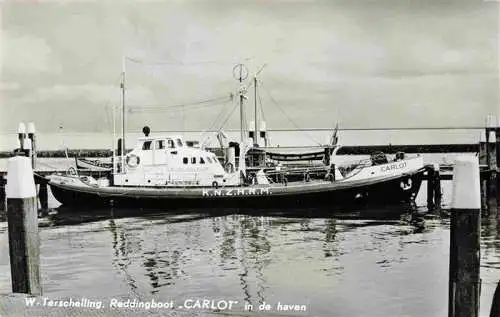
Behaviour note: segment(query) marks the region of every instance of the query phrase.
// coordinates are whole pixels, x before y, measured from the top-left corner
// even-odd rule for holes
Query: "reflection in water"
[[[127,241],[125,235],[125,233],[118,228],[114,219],[110,219],[108,228],[112,234],[112,245],[114,252],[113,261],[113,265],[117,268],[118,272],[124,275],[127,284],[130,288],[130,291],[138,297],[136,298],[141,298],[137,292],[137,288],[135,279],[129,274],[128,269],[129,264],[130,265],[131,261],[128,256],[128,252],[126,247]]]
[[[45,269],[46,274],[60,285],[62,290],[88,286],[93,274],[79,275],[78,269],[89,267],[96,271],[110,267],[115,279],[124,286],[131,297],[146,300],[154,298],[223,297],[249,303],[255,307],[264,302],[276,300],[309,304],[310,315],[331,316],[333,311],[342,316],[359,316],[371,313],[375,316],[405,315],[410,316],[439,316],[446,309],[449,230],[449,219],[438,214],[427,214],[422,209],[363,209],[334,214],[329,211],[315,212],[316,217],[247,215],[225,214],[216,217],[198,213],[170,215],[162,214],[139,215],[120,210],[89,211],[88,215],[59,212],[45,219],[52,228],[43,228],[42,235],[50,248],[64,251],[65,245],[60,240],[58,226],[78,233],[83,241],[96,241],[96,233],[91,222],[103,224],[106,238],[98,244],[86,245],[85,253],[100,248],[101,259],[90,255],[77,269],[69,259],[58,259],[57,265]],[[490,213],[482,218],[481,252],[482,297],[489,301],[500,273],[500,232],[497,213]],[[109,296],[122,296],[124,292],[111,282],[104,286],[96,277],[92,282],[93,287],[108,288]],[[57,268],[65,268],[65,278],[58,277]],[[482,298],[482,310],[488,309]],[[403,287],[408,291],[401,293]]]
[[[336,228],[336,224],[337,220],[333,218],[329,219],[325,219],[325,237],[323,245],[323,248],[325,257],[331,257],[335,254],[336,258],[334,258],[334,260],[338,260],[338,251],[336,248],[335,240],[337,232]]]

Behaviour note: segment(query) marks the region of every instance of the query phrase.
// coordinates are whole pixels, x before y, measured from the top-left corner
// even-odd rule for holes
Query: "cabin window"
[[[189,158],[185,157],[183,159],[183,164],[188,164],[188,159]]]
[[[177,145],[180,147],[184,146],[183,145],[182,141],[179,139],[177,139]]]
[[[192,157],[191,159],[191,163],[194,164],[196,164],[196,157]]]
[[[204,157],[200,157],[199,161],[201,165],[202,164],[205,164],[205,162],[203,158]]]
[[[151,147],[152,141],[146,141],[143,143],[142,150],[151,150]]]
[[[165,140],[157,140],[156,143],[156,149],[165,149]]]
[[[212,161],[210,157],[208,157],[206,158],[209,163],[212,163]]]
[[[169,139],[168,142],[168,147],[171,148],[175,148],[175,145],[173,140]]]

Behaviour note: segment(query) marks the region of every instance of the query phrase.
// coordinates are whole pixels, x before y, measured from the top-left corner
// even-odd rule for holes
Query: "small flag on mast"
[[[337,137],[338,131],[338,121],[336,125],[336,126],[333,132],[331,139],[331,145],[333,146],[337,144],[338,140],[338,135]]]

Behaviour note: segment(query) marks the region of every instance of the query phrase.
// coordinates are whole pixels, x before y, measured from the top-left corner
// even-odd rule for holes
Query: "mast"
[[[113,135],[111,147],[112,152],[112,156],[113,170],[112,168],[113,175],[116,174],[116,168],[117,164],[115,156],[116,156],[115,149],[114,151],[116,139],[116,118],[115,109],[116,105],[113,105],[112,108],[113,129]]]
[[[257,124],[258,120],[257,103],[257,78],[258,77],[254,76],[254,119],[255,117],[254,126],[254,131],[253,136],[254,146],[258,146]]]
[[[121,85],[122,93],[122,132],[121,153],[121,162],[122,166],[121,171],[123,174],[125,170],[125,156],[124,158],[125,152],[125,134],[126,128],[125,124],[126,120],[125,97],[125,69],[126,57],[123,57],[122,64],[122,81]]]
[[[238,64],[233,67],[233,77],[239,81],[240,85],[239,93],[240,95],[240,145],[245,141],[244,124],[245,120],[244,117],[244,101],[247,97],[245,96],[246,88],[243,84],[243,80],[246,80],[248,77],[248,70],[244,64]]]
[[[244,97],[243,92],[242,79],[241,74],[240,75],[239,79],[240,85],[240,140],[241,142],[240,147],[243,142],[245,138],[244,133]],[[241,71],[240,69],[240,73],[242,72]]]

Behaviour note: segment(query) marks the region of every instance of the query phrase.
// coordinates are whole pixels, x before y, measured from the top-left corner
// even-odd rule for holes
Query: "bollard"
[[[6,181],[3,176],[0,175],[0,211],[6,211],[6,200],[5,189]]]
[[[480,279],[479,280],[480,262],[480,206],[481,208],[479,166],[477,157],[463,157],[456,160],[453,172],[452,199],[450,219],[450,251],[449,274],[449,317],[477,317],[479,313]]]
[[[487,159],[488,152],[487,149],[488,143],[487,145],[486,135],[484,131],[483,130],[480,134],[479,143],[479,161],[480,165],[486,165],[488,164]]]
[[[494,131],[490,131],[488,136],[487,145],[488,153],[487,160],[488,168],[491,170],[496,170],[497,162],[497,153],[496,138],[496,134]]]
[[[33,122],[30,122],[28,125],[27,131],[28,135],[28,138],[31,142],[31,153],[32,167],[34,171],[36,167],[36,159],[37,155],[36,150],[36,141],[35,130],[35,126]]]
[[[24,141],[26,136],[26,128],[24,123],[19,123],[18,130],[18,132],[19,148],[22,153],[25,149],[24,147],[25,143]]]
[[[481,179],[481,209],[484,215],[485,214],[489,211],[489,205],[488,186],[489,181],[486,177],[485,179]]]
[[[496,151],[496,160],[495,158],[496,165],[493,167],[497,168],[500,167],[500,128],[497,127],[495,130],[495,135],[496,145],[495,143]]]
[[[42,215],[43,215],[47,214],[48,210],[48,185],[47,181],[41,181],[39,185],[39,190],[38,197],[40,201],[40,207]]]
[[[438,210],[442,209],[441,208],[441,196],[442,198],[441,186],[440,169],[439,164],[434,164],[434,177],[433,181],[434,207]]]
[[[36,190],[30,158],[18,156],[9,159],[8,163],[7,186],[6,188],[7,206],[8,231],[12,286],[13,293],[25,293],[35,295],[41,295],[39,260],[39,251],[40,245],[38,227],[38,220]]]
[[[433,211],[435,206],[434,201],[434,181],[435,175],[434,166],[428,166],[427,169],[427,206],[429,211]]]
[[[500,280],[498,283],[494,294],[492,303],[490,311],[490,317],[500,317]]]

